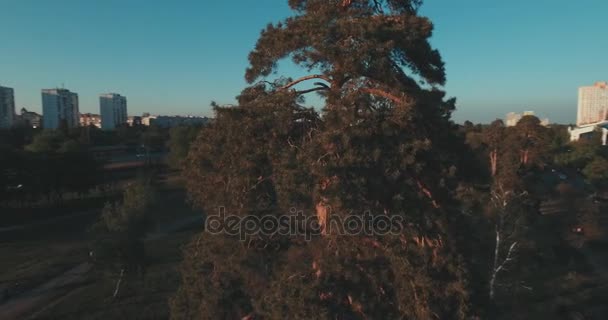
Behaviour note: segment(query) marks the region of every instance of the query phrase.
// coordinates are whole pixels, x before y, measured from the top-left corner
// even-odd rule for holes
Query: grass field
[[[41,240],[39,241],[34,241],[11,243],[4,243],[0,244],[0,251],[3,257],[0,261],[0,288],[4,295],[3,300],[28,290],[64,272],[85,259],[87,255],[86,243],[77,241],[68,241],[64,240],[56,241]]]
[[[197,230],[193,229],[172,234],[166,237],[146,243],[146,249],[150,264],[144,279],[128,279],[121,288],[120,294],[116,299],[112,299],[116,277],[110,277],[100,278],[88,285],[74,291],[49,306],[36,315],[34,319],[168,319],[168,299],[176,290],[179,283],[179,274],[177,269],[181,260],[181,246],[187,242]]]
[[[176,289],[179,284],[179,274],[177,270],[181,260],[181,248],[193,235],[201,230],[203,224],[195,221],[184,227],[181,221],[193,221],[192,217],[200,217],[201,213],[192,209],[187,202],[180,178],[176,174],[160,175],[156,185],[156,199],[154,208],[148,213],[152,220],[149,234],[154,236],[145,243],[148,266],[144,279],[126,277],[121,286],[120,293],[116,299],[111,299],[118,274],[90,272],[85,275],[86,281],[75,286],[56,290],[50,302],[32,308],[27,314],[33,319],[164,319],[168,317],[168,298]],[[24,294],[88,260],[88,228],[99,216],[103,203],[98,201],[91,201],[88,206],[82,206],[83,214],[40,223],[34,220],[34,224],[23,229],[5,231],[0,238],[0,295],[0,301],[4,302]]]

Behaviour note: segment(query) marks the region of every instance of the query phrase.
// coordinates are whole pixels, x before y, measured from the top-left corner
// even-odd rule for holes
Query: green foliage
[[[42,132],[34,137],[33,141],[30,145],[26,146],[26,150],[28,151],[40,153],[49,153],[56,152],[61,146],[65,139],[65,137],[60,131],[56,130],[43,130]]]
[[[600,141],[595,139],[589,140],[582,140],[572,143],[565,149],[555,155],[555,162],[559,165],[583,170],[594,158],[601,156],[602,147]]]
[[[57,151],[60,153],[76,153],[85,151],[83,147],[79,142],[73,140],[69,140],[64,142],[63,142]]]
[[[244,287],[250,288],[260,296],[264,289],[264,269],[269,263],[253,252],[247,250],[243,243],[223,236],[211,236],[207,234],[203,234],[196,237],[185,249],[186,254],[180,269],[182,280],[189,285],[182,285],[170,302],[172,319],[240,319],[253,310],[249,294],[244,291]]]
[[[128,186],[124,193],[122,203],[106,204],[101,216],[102,226],[106,231],[111,232],[125,233],[132,237],[142,237],[145,228],[147,216],[146,215],[147,211],[153,203],[154,197],[154,193],[148,182],[140,180]]]
[[[166,141],[167,134],[165,130],[153,125],[149,127],[141,134],[140,141],[143,145],[152,150],[160,150],[164,148]]]
[[[568,127],[564,125],[553,124],[549,128],[548,132],[551,150],[555,152],[562,149],[567,146],[570,141],[570,136],[568,132]]]
[[[4,191],[9,187],[10,198],[24,200],[30,199],[37,201],[46,196],[49,201],[61,200],[64,193],[69,192],[84,194],[101,181],[101,165],[86,151],[86,146],[73,138],[57,131],[45,130],[34,136],[32,143],[24,147],[25,150],[7,144],[2,154],[7,156],[1,158],[2,168],[0,181],[5,181]]]
[[[154,203],[154,192],[148,180],[140,179],[127,187],[124,193],[122,202],[110,203],[106,204],[98,221],[91,229],[92,240],[91,245],[94,261],[101,271],[111,271],[126,270],[127,275],[132,275],[144,272],[146,262],[144,242],[143,241],[149,227],[149,209]]]
[[[549,148],[549,139],[548,130],[540,124],[540,120],[536,116],[526,115],[519,121],[513,129],[511,134],[512,136],[513,147],[520,149],[520,162],[524,167],[537,166],[541,166],[548,161],[547,157]]]
[[[608,185],[608,160],[604,158],[599,157],[595,157],[592,161],[587,164],[584,169],[583,172],[587,179],[592,183],[599,186],[604,186]]]
[[[195,139],[200,129],[199,127],[189,126],[177,126],[179,127],[174,127],[169,130],[169,140],[167,143],[169,150],[168,160],[169,166],[175,169],[181,169],[183,163],[188,153],[191,144]]]

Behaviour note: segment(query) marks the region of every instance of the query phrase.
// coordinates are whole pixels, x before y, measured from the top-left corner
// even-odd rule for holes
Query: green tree
[[[494,249],[492,255],[489,282],[489,297],[492,301],[495,299],[501,276],[509,270],[513,270],[515,264],[522,263],[518,259],[518,254],[522,247],[525,247],[526,238],[524,234],[528,226],[527,219],[529,208],[525,208],[527,193],[504,189],[501,185],[496,185],[491,192],[491,200],[488,206],[488,213],[494,227]],[[513,283],[502,287],[508,287],[513,289]]]
[[[604,158],[596,157],[583,168],[583,173],[588,180],[592,183],[597,186],[604,186],[608,185],[608,160]]]
[[[140,139],[142,144],[147,148],[151,150],[160,150],[165,146],[166,142],[166,131],[156,125],[152,125],[145,130],[141,135]]]
[[[55,152],[61,147],[62,143],[66,140],[64,135],[60,131],[56,130],[44,130],[36,135],[33,139],[32,143],[26,146],[25,149],[28,151],[40,153],[50,153]]]
[[[514,147],[519,149],[520,159],[520,164],[525,167],[535,164],[538,165],[543,165],[546,160],[545,158],[548,153],[549,146],[547,129],[541,125],[540,120],[536,117],[531,115],[527,115],[522,117],[513,129],[512,133],[514,140]]]
[[[94,261],[100,271],[119,276],[112,296],[117,297],[124,276],[144,275],[145,271],[146,261],[144,242],[144,238],[149,227],[149,210],[154,202],[154,190],[146,179],[141,178],[127,187],[124,193],[122,202],[110,203],[106,204],[98,221],[92,228],[93,239],[91,244]]]
[[[489,127],[487,127],[483,134],[484,136],[484,142],[487,146],[488,150],[488,154],[490,162],[491,171],[491,175],[494,176],[496,175],[498,168],[498,163],[501,152],[504,148],[506,129],[502,120],[498,119],[491,123]]]
[[[569,144],[567,148],[558,153],[554,156],[556,164],[582,170],[596,157],[602,157],[602,152],[601,137],[600,133],[597,132],[592,135],[590,139],[583,139]]]
[[[175,169],[181,169],[183,163],[188,153],[191,144],[194,140],[199,132],[200,128],[191,126],[179,126],[169,129],[169,140],[167,144],[169,151],[168,160],[169,166]]]
[[[193,201],[210,213],[221,207],[230,215],[280,215],[284,208],[301,208],[319,222],[323,234],[308,243],[278,236],[266,240],[253,237],[243,244],[228,236],[201,235],[185,253],[187,257],[182,268],[182,286],[171,302],[173,318],[312,318],[444,318],[463,319],[469,314],[466,269],[458,252],[453,221],[458,219],[458,213],[450,214],[451,191],[457,183],[454,125],[449,119],[456,103],[437,88],[445,82],[443,60],[428,42],[432,32],[432,22],[418,14],[419,1],[343,1],[293,0],[288,2],[296,15],[264,29],[251,56],[245,79],[253,85],[242,92],[236,108],[216,108],[216,122],[201,132],[192,147],[185,169],[188,190]],[[341,236],[327,225],[330,216],[362,216],[365,211],[377,216],[403,217],[410,223],[397,235],[384,237],[373,234]],[[288,57],[299,66],[316,73],[298,79],[282,78],[270,83],[262,79],[275,71],[279,61]],[[318,92],[326,101],[320,116],[299,106],[303,94]],[[309,80],[316,80],[313,87],[299,88]],[[257,242],[265,243],[264,250],[255,250]]]

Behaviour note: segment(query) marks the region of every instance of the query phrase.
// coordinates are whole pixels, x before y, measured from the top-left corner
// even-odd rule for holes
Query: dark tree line
[[[2,156],[0,160],[2,168],[1,176],[3,201],[16,201],[23,205],[39,202],[42,198],[50,202],[61,201],[65,193],[73,193],[83,195],[87,193],[102,180],[101,165],[86,149],[85,145],[79,141],[71,138],[58,131],[41,131],[32,137],[31,142],[21,147],[4,143],[2,147]]]
[[[525,116],[514,126],[507,128],[501,120],[497,120],[488,125],[474,125],[469,122],[460,128],[460,134],[465,137],[468,146],[475,155],[476,164],[481,169],[477,179],[477,185],[462,189],[459,195],[463,205],[471,214],[470,221],[479,240],[473,247],[477,253],[471,261],[473,270],[484,273],[484,268],[490,268],[489,277],[481,282],[488,291],[487,301],[477,300],[484,305],[492,317],[517,315],[533,317],[534,302],[555,294],[547,283],[556,283],[567,274],[579,272],[586,263],[577,250],[583,245],[581,241],[595,241],[602,239],[605,226],[598,225],[601,213],[598,205],[592,201],[588,195],[605,190],[605,181],[600,164],[606,161],[606,148],[601,145],[598,133],[576,142],[570,142],[566,127],[560,125],[542,126],[535,116]],[[563,298],[559,304],[548,304],[542,315],[554,315],[571,308],[582,310],[584,306]]]
[[[60,202],[67,192],[81,196],[86,194],[93,188],[106,182],[102,173],[103,159],[96,159],[90,149],[101,146],[124,145],[131,153],[143,148],[150,152],[164,152],[167,147],[175,148],[176,152],[171,157],[171,162],[176,163],[185,156],[189,143],[197,129],[184,128],[193,132],[187,134],[187,139],[173,138],[172,143],[168,143],[170,137],[175,136],[167,129],[154,126],[141,126],[129,127],[125,125],[113,131],[104,131],[93,126],[73,128],[62,127],[56,130],[47,130],[24,128],[0,131],[0,201],[11,201],[12,204],[27,205],[38,202],[43,199],[50,203]],[[181,128],[174,131],[180,132]]]

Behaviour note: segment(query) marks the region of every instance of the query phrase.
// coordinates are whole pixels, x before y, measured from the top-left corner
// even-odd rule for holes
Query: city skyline
[[[41,111],[40,88],[61,87],[62,83],[80,94],[81,112],[96,112],[98,92],[121,92],[130,97],[129,105],[133,113],[212,115],[210,101],[228,105],[246,84],[243,77],[248,55],[259,33],[269,22],[278,20],[290,14],[286,3],[273,1],[238,2],[239,10],[233,10],[233,5],[218,3],[204,4],[186,0],[181,6],[151,2],[144,9],[137,3],[122,4],[117,1],[101,4],[61,0],[54,3],[42,3],[32,6],[20,1],[5,3],[0,18],[0,27],[10,31],[3,40],[6,45],[0,54],[0,84],[14,88],[17,109],[24,107],[34,111]],[[557,0],[549,7],[545,4],[526,1],[490,4],[476,0],[462,4],[426,2],[420,11],[436,23],[432,43],[443,55],[447,73],[446,95],[458,98],[454,121],[489,122],[514,110],[535,110],[540,117],[548,117],[559,124],[576,122],[577,87],[608,79],[608,64],[601,63],[608,44],[594,39],[603,36],[602,15],[608,8],[607,2],[589,1],[585,5]],[[285,63],[279,75],[296,77],[305,73]],[[60,47],[48,37],[48,29],[57,36],[72,39]],[[319,99],[312,95],[307,98],[307,104],[320,105]],[[64,19],[53,19],[54,13],[60,11]],[[223,22],[239,20],[238,26]],[[112,9],[121,4],[121,11]],[[569,24],[559,23],[568,18]]]
[[[97,115],[103,118],[104,100],[112,100],[118,97],[122,102],[121,109],[121,115],[109,114],[105,117],[121,117],[125,120],[114,120],[120,123],[126,123],[127,116],[131,117],[139,115],[150,115],[150,112],[145,111],[138,113],[128,113],[126,106],[126,97],[117,93],[98,93],[99,101],[98,109],[91,112],[87,111],[77,111],[77,115]],[[512,110],[501,116],[499,116],[486,122],[477,122],[489,124],[492,120],[504,120],[507,126],[514,126],[522,116],[531,115],[538,117],[544,125],[551,124],[550,119],[542,114],[538,114],[534,111],[523,111],[519,113]],[[553,122],[553,123],[573,126],[584,125],[580,120],[582,107],[582,94],[587,90],[599,88],[605,91],[607,82],[596,82],[590,86],[587,85],[579,86],[577,98],[578,103],[576,107],[576,121],[568,122]],[[212,117],[213,115],[200,114],[166,113],[156,113],[155,116],[182,117]],[[44,112],[44,95],[50,91],[66,91],[75,95],[77,100],[79,100],[78,94],[70,91],[69,89],[56,87],[51,89],[42,89],[42,107],[40,111],[42,116]],[[10,90],[11,96],[15,111],[13,115],[17,116],[17,109],[26,109],[26,107],[18,107],[15,101],[13,88],[0,86],[0,89],[6,89]],[[605,119],[606,108],[605,101],[606,97],[604,93],[602,100],[602,114]],[[466,121],[470,121],[468,118],[461,121],[455,121],[462,123]],[[105,130],[113,130],[109,127],[106,127]],[[112,128],[117,125],[112,124]],[[227,106],[232,104],[223,104]]]

